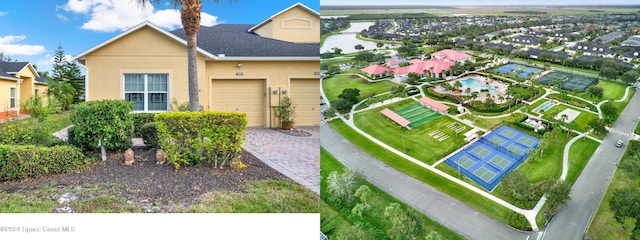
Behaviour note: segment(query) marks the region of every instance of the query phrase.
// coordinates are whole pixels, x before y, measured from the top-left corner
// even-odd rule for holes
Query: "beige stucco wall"
[[[274,113],[271,106],[277,106],[278,95],[271,94],[273,89],[277,89],[290,91],[290,81],[297,78],[318,79],[318,87],[319,85],[319,76],[314,74],[319,71],[319,61],[209,61],[207,64],[207,77],[209,81],[209,88],[211,80],[216,79],[236,79],[240,81],[244,79],[264,79],[266,83],[265,93],[267,97],[266,107],[264,106],[268,119],[267,126],[276,126],[277,124],[271,122],[274,117]],[[210,95],[207,99],[210,106],[213,100]],[[237,67],[239,64],[243,64],[241,68]],[[242,73],[239,77],[237,73]]]
[[[16,76],[22,79],[22,84],[20,84],[19,91],[19,103],[23,103],[29,99],[34,93],[35,73],[28,67],[24,67]]]
[[[165,73],[169,75],[169,103],[175,98],[179,103],[188,102],[187,54],[185,45],[149,27],[144,27],[92,52],[86,56],[85,64],[88,75],[88,100],[111,99],[124,99],[124,73]],[[200,91],[199,98],[200,103],[204,108],[208,109],[207,101],[208,91],[204,83],[206,78],[204,69],[205,65],[204,56],[198,55],[199,87]]]
[[[11,110],[10,107],[10,88],[14,87],[15,88],[16,88],[16,95],[19,94],[18,88],[16,86],[17,82],[17,81],[8,80],[0,79],[0,112],[3,112]]]
[[[255,29],[254,32],[259,35],[263,37],[269,38],[273,38],[273,22],[269,21],[271,22],[266,23],[259,28]]]
[[[287,41],[301,43],[319,43],[320,39],[320,21],[319,17],[299,7],[295,7],[273,18],[271,22],[262,26],[254,31],[262,36]],[[270,36],[261,34],[264,31],[268,31],[270,27],[273,33]]]
[[[34,88],[37,89],[38,89],[39,94],[37,94],[41,97],[46,97],[46,93],[48,88],[47,85],[39,84],[34,84]],[[34,92],[35,94],[35,91]]]

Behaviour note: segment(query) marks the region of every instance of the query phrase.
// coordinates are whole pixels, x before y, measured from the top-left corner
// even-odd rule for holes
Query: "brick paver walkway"
[[[292,136],[269,129],[263,128],[249,128],[246,137],[246,141],[243,145],[243,148],[248,151],[271,167],[285,175],[300,184],[319,194],[320,188],[320,148],[319,127],[301,127],[301,129],[312,134],[312,136],[306,137],[298,137]]]

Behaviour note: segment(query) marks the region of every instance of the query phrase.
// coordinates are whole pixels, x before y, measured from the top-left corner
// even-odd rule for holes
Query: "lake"
[[[326,51],[332,52],[331,49],[336,47],[342,49],[342,53],[349,53],[356,52],[355,46],[359,44],[363,45],[366,50],[370,50],[376,48],[376,42],[360,40],[356,38],[356,34],[369,27],[375,24],[374,22],[352,22],[350,28],[347,29],[340,32],[340,34],[330,36],[324,40],[324,44],[321,46],[320,53],[328,52]],[[398,45],[386,44],[385,46],[396,47]]]

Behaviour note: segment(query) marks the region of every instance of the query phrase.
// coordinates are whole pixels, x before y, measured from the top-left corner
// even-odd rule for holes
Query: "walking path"
[[[319,127],[299,127],[303,130],[312,134],[310,137],[298,137],[289,135],[265,128],[248,128],[246,136],[246,140],[242,147],[247,151],[251,153],[271,167],[302,185],[319,194],[320,192],[320,152],[319,148],[320,142],[320,131]]]
[[[456,199],[385,164],[373,157],[344,138],[323,122],[320,131],[322,136],[320,142],[324,149],[347,167],[360,172],[373,184],[439,223],[468,239],[486,239],[501,240],[524,239],[528,237],[532,240],[539,236],[539,233],[528,233],[515,230]]]

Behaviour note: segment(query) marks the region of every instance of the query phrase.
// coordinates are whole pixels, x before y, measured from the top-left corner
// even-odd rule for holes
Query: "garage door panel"
[[[248,122],[248,126],[265,126],[265,114],[264,110],[266,106],[264,94],[265,90],[265,84],[264,80],[256,79],[243,79],[239,80],[215,79],[212,82],[212,90],[213,110],[231,112],[243,112],[247,114]]]
[[[319,109],[320,103],[320,88],[319,79],[291,79],[291,97],[292,103],[296,105],[296,125],[301,126],[319,126],[320,113]]]

